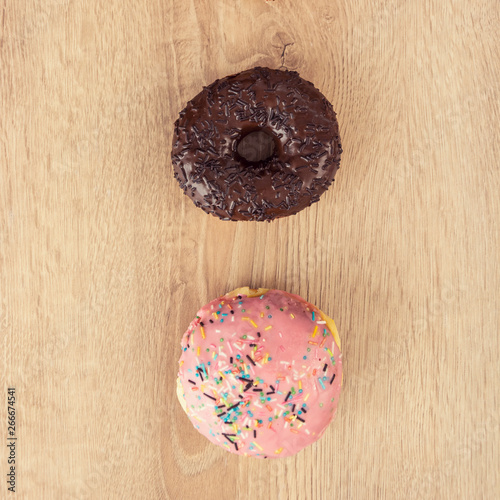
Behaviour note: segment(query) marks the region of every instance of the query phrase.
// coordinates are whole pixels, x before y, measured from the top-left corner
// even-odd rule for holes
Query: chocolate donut
[[[207,87],[189,102],[176,121],[173,140],[172,159],[174,174],[184,192],[199,208],[224,220],[245,220],[262,221],[292,215],[318,201],[322,193],[330,186],[338,169],[342,151],[337,120],[331,104],[312,83],[301,78],[297,72],[257,67],[216,81]],[[258,138],[264,146],[252,147]]]

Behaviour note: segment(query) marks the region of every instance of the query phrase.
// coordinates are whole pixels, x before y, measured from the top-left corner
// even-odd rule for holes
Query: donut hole
[[[273,155],[275,148],[274,138],[263,130],[258,130],[249,133],[243,137],[242,137],[237,146],[237,152],[240,157],[251,163],[256,163],[264,161],[271,157]]]

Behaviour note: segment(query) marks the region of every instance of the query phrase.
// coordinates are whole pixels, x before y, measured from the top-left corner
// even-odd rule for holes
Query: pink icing
[[[270,290],[259,297],[242,295],[235,297],[223,296],[209,303],[200,310],[184,335],[181,344],[183,350],[179,363],[180,400],[193,425],[211,441],[231,452],[249,456],[274,458],[290,456],[320,438],[335,415],[341,390],[342,374],[342,356],[320,310],[298,296],[278,290]]]

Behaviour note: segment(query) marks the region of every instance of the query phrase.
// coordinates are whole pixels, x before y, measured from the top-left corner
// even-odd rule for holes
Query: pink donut
[[[289,457],[319,439],[335,416],[342,384],[342,358],[338,333],[333,320],[317,308],[298,296],[280,290],[254,289],[240,288],[205,305],[198,313],[183,336],[177,387],[179,401],[195,428],[212,442],[233,453],[262,458]]]

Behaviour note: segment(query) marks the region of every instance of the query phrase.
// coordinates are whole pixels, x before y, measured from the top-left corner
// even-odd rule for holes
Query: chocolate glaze
[[[201,91],[181,112],[175,124],[172,154],[174,174],[184,192],[199,208],[224,220],[269,220],[294,214],[318,201],[321,194],[330,186],[338,169],[342,151],[337,120],[331,104],[312,83],[303,79],[295,72],[257,67],[216,81]],[[246,135],[257,130],[262,130],[273,137],[275,145],[273,154],[265,160],[257,162],[248,161],[237,153],[238,142]]]

